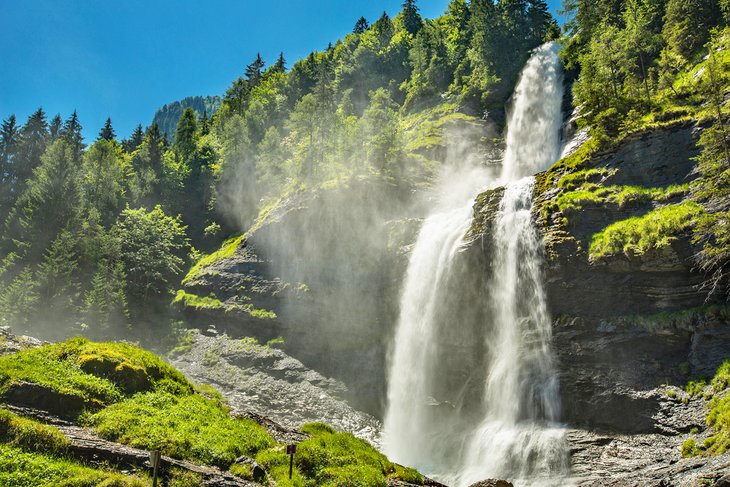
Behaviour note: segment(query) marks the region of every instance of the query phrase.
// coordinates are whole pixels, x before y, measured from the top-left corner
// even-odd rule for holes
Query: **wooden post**
[[[153,471],[153,482],[152,486],[157,487],[157,483],[159,467],[160,460],[161,456],[161,452],[159,450],[155,450],[150,452],[150,461],[152,465]]]
[[[296,446],[297,445],[293,444],[291,445],[287,445],[287,452],[290,456],[290,458],[289,479],[292,479],[293,471],[293,457],[296,451]]]

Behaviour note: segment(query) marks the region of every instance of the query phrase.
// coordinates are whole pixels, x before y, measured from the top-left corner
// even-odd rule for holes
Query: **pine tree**
[[[210,121],[206,110],[204,110],[202,115],[200,119],[200,127],[199,131],[201,137],[209,134],[210,132]]]
[[[379,19],[373,24],[372,28],[376,35],[378,42],[378,48],[382,50],[388,46],[394,34],[394,26],[392,21],[385,10]]]
[[[61,134],[63,122],[60,114],[56,114],[51,121],[49,125],[49,136],[50,134],[49,142],[55,141]]]
[[[73,151],[75,161],[80,161],[81,154],[85,146],[83,142],[82,129],[76,110],[74,110],[73,114],[64,122],[61,135],[69,144]]]
[[[51,144],[41,158],[41,163],[29,181],[26,190],[18,201],[18,214],[22,241],[29,244],[31,258],[38,258],[46,248],[64,228],[72,228],[77,222],[81,206],[81,189],[78,174],[79,167],[74,158],[73,148],[65,138],[61,138]]]
[[[275,72],[284,73],[286,70],[286,62],[284,57],[283,52],[281,52],[277,60],[273,66],[273,71]]]
[[[112,118],[108,117],[104,125],[100,131],[99,136],[97,140],[103,139],[108,141],[115,140],[116,135],[112,126],[111,119]]]
[[[130,138],[123,143],[123,147],[127,153],[131,153],[135,151],[140,146],[143,141],[144,137],[144,133],[141,124],[138,124],[130,136]]]
[[[11,115],[8,119],[4,120],[0,129],[0,222],[4,221],[11,206],[17,196],[14,192],[14,187],[16,183],[16,178],[15,157],[19,143],[19,129],[17,125],[15,115]]]
[[[256,86],[260,83],[261,77],[261,71],[265,65],[260,53],[257,53],[257,57],[252,63],[247,66],[245,70],[245,74],[247,78],[248,84],[251,88]]]
[[[184,111],[179,120],[177,125],[174,139],[173,148],[182,159],[183,163],[188,164],[194,153],[196,148],[197,131],[198,131],[196,114],[192,108],[188,107]]]
[[[355,34],[363,34],[369,27],[368,21],[363,17],[361,16],[356,23],[354,27],[353,32]]]
[[[548,6],[545,0],[528,0],[527,15],[527,19],[530,36],[532,39],[532,43],[537,44],[544,42],[549,31],[551,16],[548,9]]]
[[[416,0],[405,0],[402,6],[403,23],[406,31],[415,36],[422,27],[423,23],[422,19],[419,13],[419,9],[416,4]]]
[[[21,138],[16,158],[16,176],[19,187],[19,194],[22,187],[32,173],[33,169],[39,165],[41,161],[41,157],[45,150],[48,142],[49,137],[48,126],[45,114],[41,107],[30,116],[20,132]]]

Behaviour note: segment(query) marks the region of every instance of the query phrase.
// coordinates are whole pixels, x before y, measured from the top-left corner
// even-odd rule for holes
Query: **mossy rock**
[[[120,356],[116,356],[89,354],[83,354],[79,356],[79,366],[83,371],[96,376],[107,378],[118,386],[124,393],[131,394],[143,391],[150,389],[152,384],[146,370],[142,367],[130,363]]]

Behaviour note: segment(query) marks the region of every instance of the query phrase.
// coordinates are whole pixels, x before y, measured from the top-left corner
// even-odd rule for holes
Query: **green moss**
[[[248,419],[233,419],[221,401],[196,395],[179,396],[164,392],[149,392],[135,395],[131,398],[115,404],[97,413],[84,417],[84,423],[95,428],[102,437],[145,449],[160,449],[164,454],[177,458],[195,461],[227,468],[240,455],[252,456],[261,450],[272,446],[274,442],[263,427]]]
[[[18,383],[22,381],[34,383],[45,387],[59,394],[78,398],[88,407],[99,407],[120,400],[122,396],[120,390],[109,380],[92,375],[81,370],[79,364],[56,357],[54,353],[58,347],[54,345],[47,345],[39,348],[25,350],[12,355],[0,357],[0,393],[4,394],[8,392]]]
[[[707,455],[705,456],[724,454],[730,447],[730,360],[726,360],[717,370],[708,388],[704,380],[696,381],[690,381],[684,389],[693,396],[702,394],[708,402],[709,411],[705,422],[712,433],[699,446],[692,437],[682,444],[682,455],[686,456]]]
[[[175,297],[173,300],[173,304],[181,304],[188,308],[191,308],[196,310],[207,309],[217,309],[228,310],[231,306],[222,302],[212,294],[208,296],[199,296],[195,294],[188,293],[181,289],[177,292]]]
[[[689,457],[698,455],[701,451],[695,440],[693,438],[689,438],[683,442],[681,448],[681,452],[683,457]]]
[[[146,479],[136,476],[125,475],[101,469],[88,467],[76,462],[46,454],[28,452],[8,445],[0,444],[0,485],[7,487],[24,487],[28,486],[49,487],[146,487],[152,484]]]
[[[669,245],[674,238],[690,226],[693,219],[702,213],[702,207],[694,202],[687,201],[682,203],[667,206],[651,211],[643,216],[626,219],[610,225],[600,232],[594,235],[590,247],[590,258],[595,260],[605,256],[623,253],[627,254],[631,253],[639,255],[651,249],[660,249]]]
[[[295,466],[294,477],[290,483],[288,476],[289,459],[282,445],[260,452],[256,460],[267,470],[278,485],[305,486],[386,486],[389,479],[408,481],[413,484],[422,485],[425,479],[416,471],[395,465],[368,443],[348,433],[338,433],[331,427],[322,423],[310,423],[302,427],[302,431],[312,435],[312,438],[299,443],[295,457]]]
[[[108,342],[104,343],[91,342],[82,338],[73,338],[64,342],[21,351],[17,353],[0,357],[0,393],[6,393],[21,381],[32,382],[61,395],[80,399],[86,407],[97,409],[121,400],[126,395],[145,390],[165,390],[186,394],[192,393],[192,386],[183,375],[154,354],[129,344]]]
[[[241,236],[232,237],[226,240],[218,250],[199,259],[193,266],[185,277],[182,282],[184,285],[190,283],[206,274],[206,268],[220,261],[233,256],[244,239],[244,235],[239,235]]]
[[[587,206],[598,206],[610,204],[616,204],[620,209],[629,206],[634,206],[651,202],[664,202],[689,193],[689,184],[673,185],[666,188],[648,188],[640,186],[603,186],[593,183],[583,183],[576,189],[561,193],[555,201],[561,212],[576,212]]]

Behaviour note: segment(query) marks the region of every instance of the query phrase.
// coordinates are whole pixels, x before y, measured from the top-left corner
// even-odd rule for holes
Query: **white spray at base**
[[[551,329],[540,272],[542,245],[531,217],[533,174],[549,167],[558,158],[560,146],[562,79],[556,45],[549,43],[537,48],[523,70],[515,92],[507,126],[506,146],[500,180],[482,179],[481,190],[488,186],[507,185],[492,231],[491,278],[487,283],[488,294],[482,297],[488,318],[478,329],[450,321],[449,294],[459,280],[456,257],[471,222],[471,207],[478,191],[466,194],[460,207],[437,209],[425,220],[411,256],[401,298],[401,306],[389,374],[387,409],[384,424],[383,443],[386,453],[396,461],[413,466],[445,482],[462,486],[487,478],[507,478],[519,484],[560,484],[569,471],[569,461],[563,432],[557,423],[560,408],[557,374],[550,345]],[[466,350],[476,342],[483,347],[481,355],[471,356]],[[451,191],[460,192],[464,189],[454,185]]]

